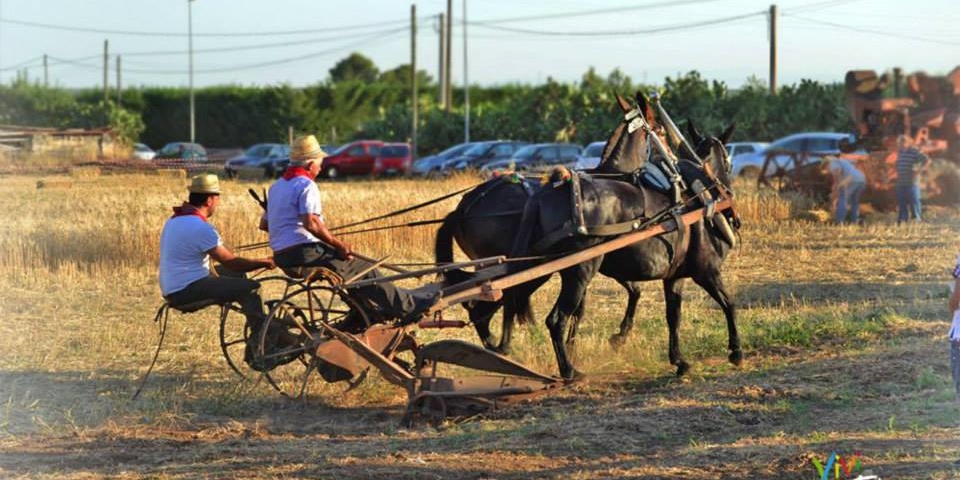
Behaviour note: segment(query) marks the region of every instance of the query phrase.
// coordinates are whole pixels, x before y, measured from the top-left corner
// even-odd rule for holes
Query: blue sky
[[[577,81],[591,66],[604,76],[617,67],[636,81],[662,84],[663,78],[693,70],[737,88],[750,76],[768,81],[768,0],[467,0],[468,76],[473,84],[540,83],[549,77],[566,82]],[[290,0],[195,0],[192,5],[194,44],[195,86],[222,84],[259,85],[287,83],[298,87],[324,80],[333,64],[355,50],[371,58],[382,71],[410,62],[410,1],[388,0],[318,1]],[[109,40],[111,56],[110,83],[115,83],[114,54],[122,54],[123,85],[188,85],[188,0],[0,0],[0,81],[8,83],[18,69],[26,68],[31,79],[43,79],[42,55],[48,55],[50,84],[68,87],[91,87],[101,85],[103,40]],[[792,84],[806,78],[822,81],[841,81],[846,70],[900,68],[944,74],[960,64],[960,0],[784,0],[779,6],[779,83]],[[438,50],[435,16],[446,8],[446,0],[418,0],[417,66],[437,78]],[[453,82],[463,83],[463,0],[454,0]]]

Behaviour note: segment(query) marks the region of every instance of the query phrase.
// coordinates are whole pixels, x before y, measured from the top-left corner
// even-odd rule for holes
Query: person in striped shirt
[[[955,392],[958,400],[960,400],[960,256],[952,273],[954,281],[951,285],[951,294],[948,301],[948,305],[952,318],[951,328],[948,333],[948,338],[951,348],[951,370],[954,383]]]
[[[930,164],[930,159],[915,147],[911,138],[905,135],[900,135],[897,140],[898,152],[896,162],[896,176],[895,189],[899,207],[898,216],[898,224],[908,221],[910,217],[919,222],[921,218],[921,205],[919,179],[921,171]]]

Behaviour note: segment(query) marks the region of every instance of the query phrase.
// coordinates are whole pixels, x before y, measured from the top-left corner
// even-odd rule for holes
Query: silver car
[[[774,154],[764,173],[765,177],[772,175],[780,168],[786,171],[793,170],[795,156],[814,162],[819,162],[823,156],[840,154],[840,141],[846,139],[852,143],[856,141],[852,134],[833,132],[806,132],[789,135],[771,143],[766,148],[756,152],[737,155],[732,158],[732,176],[758,176],[765,163],[769,152],[784,152],[780,154]]]
[[[574,166],[574,170],[586,170],[596,168],[600,162],[602,153],[606,145],[607,141],[597,141],[589,144],[585,147],[582,153],[578,156]]]

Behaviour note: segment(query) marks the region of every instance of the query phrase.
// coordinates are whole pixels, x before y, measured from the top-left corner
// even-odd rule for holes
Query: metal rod
[[[658,92],[654,91],[650,95],[651,100],[652,100],[666,127],[668,133],[676,144],[686,146],[687,148],[699,163],[703,163],[695,151],[684,136],[660,102],[660,97]]]

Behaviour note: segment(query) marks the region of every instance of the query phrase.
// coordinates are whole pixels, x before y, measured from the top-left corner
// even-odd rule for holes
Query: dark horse
[[[685,278],[691,278],[705,289],[723,308],[727,318],[731,361],[738,364],[742,360],[735,324],[734,308],[722,285],[719,268],[731,245],[718,234],[711,222],[699,221],[683,232],[675,231],[644,241],[561,271],[562,284],[560,295],[547,320],[562,376],[570,378],[578,375],[569,361],[563,336],[569,317],[580,315],[587,283],[597,271],[615,279],[629,291],[630,298],[618,338],[622,339],[630,329],[639,293],[637,282],[662,279],[667,303],[667,317],[670,334],[670,362],[677,366],[678,376],[683,374],[690,368],[679,352],[680,292]],[[473,198],[465,197],[461,205],[470,215],[454,212],[438,234],[438,254],[443,253],[443,228],[453,228],[459,244],[470,255],[487,256],[507,252],[505,245],[520,236],[518,255],[523,249],[559,227],[570,218],[571,202],[568,188],[541,189],[527,201],[526,194],[512,205],[528,204],[522,230],[515,216],[502,217],[482,228],[470,228],[480,217],[477,208],[485,202],[502,213],[506,207],[492,198],[492,188]],[[639,187],[617,179],[593,178],[582,181],[584,219],[588,225],[602,225],[646,218],[673,205],[672,197],[660,191]],[[620,171],[617,166],[639,167],[647,160],[646,135],[638,130],[632,132],[622,124],[614,133],[603,156],[600,171]],[[512,316],[529,315],[529,295],[546,280],[542,279],[513,288],[505,294],[505,323],[501,346],[509,342]],[[733,130],[729,129],[720,139],[697,142],[706,151],[715,171],[723,176],[729,169],[723,145]],[[563,253],[581,250],[605,240],[601,237],[576,236],[560,241],[535,254]],[[491,346],[487,323],[498,305],[481,304],[470,312],[485,345]],[[712,185],[713,181],[699,166],[689,162],[681,162],[681,168],[688,179],[699,178],[706,185]],[[649,113],[642,97],[638,96],[641,109]],[[626,111],[630,108],[620,99],[621,108]],[[500,237],[499,251],[492,247]]]
[[[447,216],[437,233],[435,251],[437,263],[453,262],[453,240],[472,259],[509,254],[519,230],[521,215],[526,202],[541,187],[538,181],[505,176],[491,180],[466,193],[456,209]],[[594,173],[613,175],[626,175],[643,167],[649,152],[646,135],[642,130],[629,133],[629,117],[640,112],[652,123],[654,114],[645,102],[640,106],[634,107],[617,94],[617,101],[625,119],[613,131],[602,154],[603,160]],[[533,319],[529,302],[510,302],[505,305],[499,301],[469,303],[465,306],[481,340],[486,348],[505,353],[509,350],[511,328],[514,317],[523,323]],[[490,321],[500,306],[504,306],[504,329],[499,344],[495,343],[489,328]],[[448,281],[456,282],[467,276],[458,270],[445,273]]]

